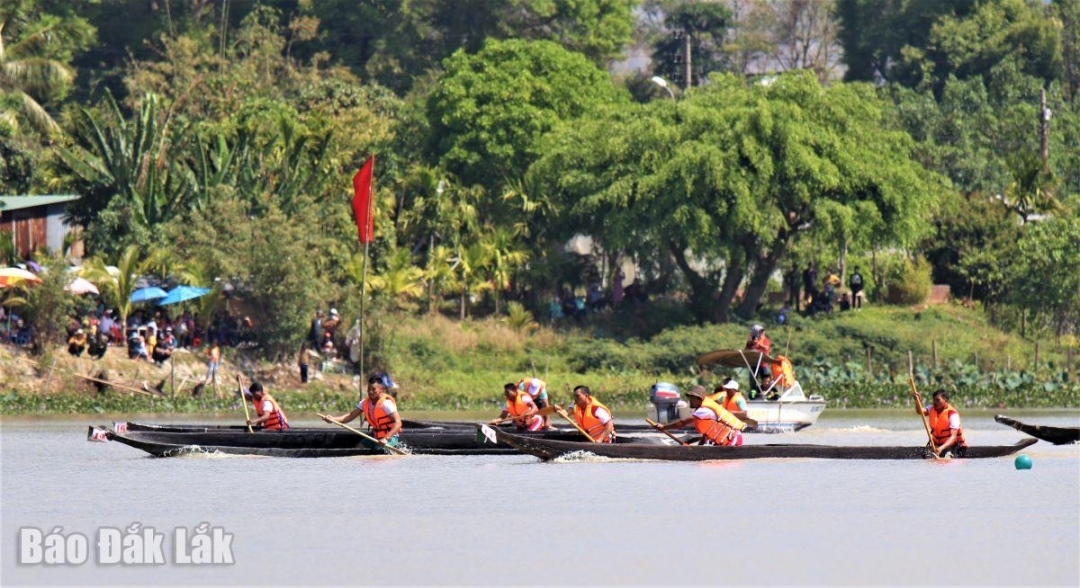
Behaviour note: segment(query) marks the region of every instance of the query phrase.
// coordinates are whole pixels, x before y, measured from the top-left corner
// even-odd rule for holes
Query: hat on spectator
[[[729,380],[729,381],[723,384],[722,388],[726,390],[732,390],[739,391],[739,385],[737,381],[733,380]]]
[[[690,390],[686,393],[688,397],[693,396],[700,398],[706,397],[707,393],[706,389],[702,385],[697,385]]]

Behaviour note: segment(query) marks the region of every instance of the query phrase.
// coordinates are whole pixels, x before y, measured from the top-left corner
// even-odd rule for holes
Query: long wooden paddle
[[[537,411],[534,416],[547,416],[555,412],[554,406],[548,406]],[[488,425],[498,425],[520,417],[510,416],[506,416],[489,422]]]
[[[688,444],[666,430],[659,427],[662,426],[658,423],[646,418],[646,422],[658,430],[666,435],[673,440],[679,443],[680,445],[687,446]]]
[[[395,447],[389,445],[382,441],[364,433],[363,432],[344,423],[339,422],[326,415],[316,413],[320,418],[326,422],[334,424],[353,432],[370,441],[382,446],[387,452],[397,455],[409,455],[409,453]]]
[[[560,408],[556,408],[556,412],[565,419],[569,422],[591,442],[597,442],[589,433],[578,424],[576,420],[572,419],[569,415],[565,410]]]
[[[917,395],[915,399],[916,408],[919,414],[925,430],[928,436],[929,444],[935,457],[937,457],[938,450],[935,442],[926,416],[924,413],[923,407]],[[918,394],[913,377],[909,375],[909,383],[914,394]]]
[[[238,386],[238,391],[240,396],[241,402],[244,408],[246,422],[247,424],[247,429],[249,433],[253,433],[253,429],[250,423],[250,414],[248,408],[246,399],[244,396],[242,383],[241,376],[237,373],[236,378]]]

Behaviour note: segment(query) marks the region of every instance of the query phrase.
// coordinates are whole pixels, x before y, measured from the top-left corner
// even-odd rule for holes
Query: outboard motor
[[[690,408],[687,402],[681,399],[679,388],[673,384],[659,381],[650,388],[650,404],[647,410],[650,419],[662,424],[673,422],[690,414]]]

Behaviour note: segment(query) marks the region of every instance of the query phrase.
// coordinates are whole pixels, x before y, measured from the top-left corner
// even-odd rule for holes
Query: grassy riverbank
[[[687,319],[674,307],[654,304],[614,314],[596,315],[578,323],[539,327],[522,333],[495,319],[461,322],[440,316],[422,317],[407,315],[380,318],[380,336],[373,351],[378,365],[389,370],[401,386],[400,401],[404,410],[499,410],[501,384],[531,374],[546,379],[556,401],[567,402],[566,385],[587,384],[612,408],[643,406],[654,381],[669,381],[683,387],[712,382],[716,375],[697,371],[692,360],[707,350],[742,346],[750,322],[703,326],[681,325]],[[946,387],[959,406],[989,408],[1080,407],[1080,384],[1070,383],[1064,351],[1044,342],[1035,365],[1035,344],[990,328],[981,314],[953,305],[921,310],[881,307],[811,319],[796,317],[790,329],[769,328],[775,353],[788,351],[806,391],[824,395],[832,408],[874,408],[908,406],[907,361],[911,350],[920,389]],[[343,411],[354,404],[359,392],[345,366],[330,366],[319,380],[301,386],[295,365],[257,361],[255,350],[225,350],[217,397],[209,388],[197,399],[190,396],[191,387],[206,373],[201,354],[178,351],[170,367],[128,361],[122,349],[113,348],[103,361],[71,357],[59,348],[40,365],[30,364],[9,348],[0,348],[0,414],[184,413],[235,414],[243,409],[227,391],[235,389],[235,374],[264,381],[288,410],[295,412]],[[146,386],[148,395],[116,388],[102,394],[76,374],[98,376],[140,390]]]

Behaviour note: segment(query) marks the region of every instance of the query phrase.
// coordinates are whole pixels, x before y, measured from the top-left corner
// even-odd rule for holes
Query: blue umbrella
[[[163,289],[156,287],[148,287],[135,290],[130,297],[130,302],[135,303],[155,300],[167,297],[167,294]]]
[[[162,299],[157,303],[162,306],[174,304],[201,297],[210,292],[210,288],[195,287],[193,286],[181,285],[174,288]]]

